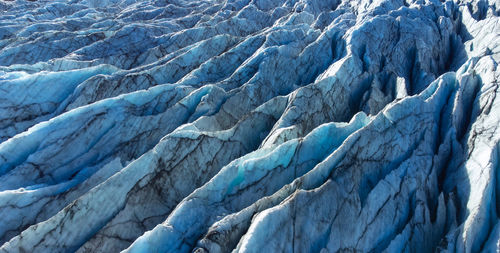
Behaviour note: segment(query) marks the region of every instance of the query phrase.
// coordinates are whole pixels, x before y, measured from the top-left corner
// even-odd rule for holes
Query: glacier
[[[0,252],[331,252],[500,252],[500,0],[68,0],[0,0]]]

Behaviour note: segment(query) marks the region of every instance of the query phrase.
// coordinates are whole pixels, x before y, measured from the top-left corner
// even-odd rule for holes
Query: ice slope
[[[0,252],[436,252],[498,252],[500,248],[500,46],[500,2],[495,0],[174,0],[56,0],[0,1]]]

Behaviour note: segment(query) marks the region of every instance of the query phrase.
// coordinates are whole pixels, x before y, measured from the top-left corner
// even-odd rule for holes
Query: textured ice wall
[[[189,0],[53,0],[23,1],[0,1],[0,252],[233,252],[498,252],[500,248],[500,4],[498,0]]]

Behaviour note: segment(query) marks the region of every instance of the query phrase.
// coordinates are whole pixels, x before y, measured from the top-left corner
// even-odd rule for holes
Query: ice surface
[[[0,1],[0,252],[355,252],[498,252],[500,248],[500,88],[500,35],[499,2],[494,0],[409,0],[230,0],[168,1],[146,0],[32,0]]]

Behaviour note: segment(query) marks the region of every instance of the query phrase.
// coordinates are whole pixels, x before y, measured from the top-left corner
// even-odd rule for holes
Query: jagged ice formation
[[[500,0],[104,0],[0,1],[0,252],[347,252],[500,252]]]

